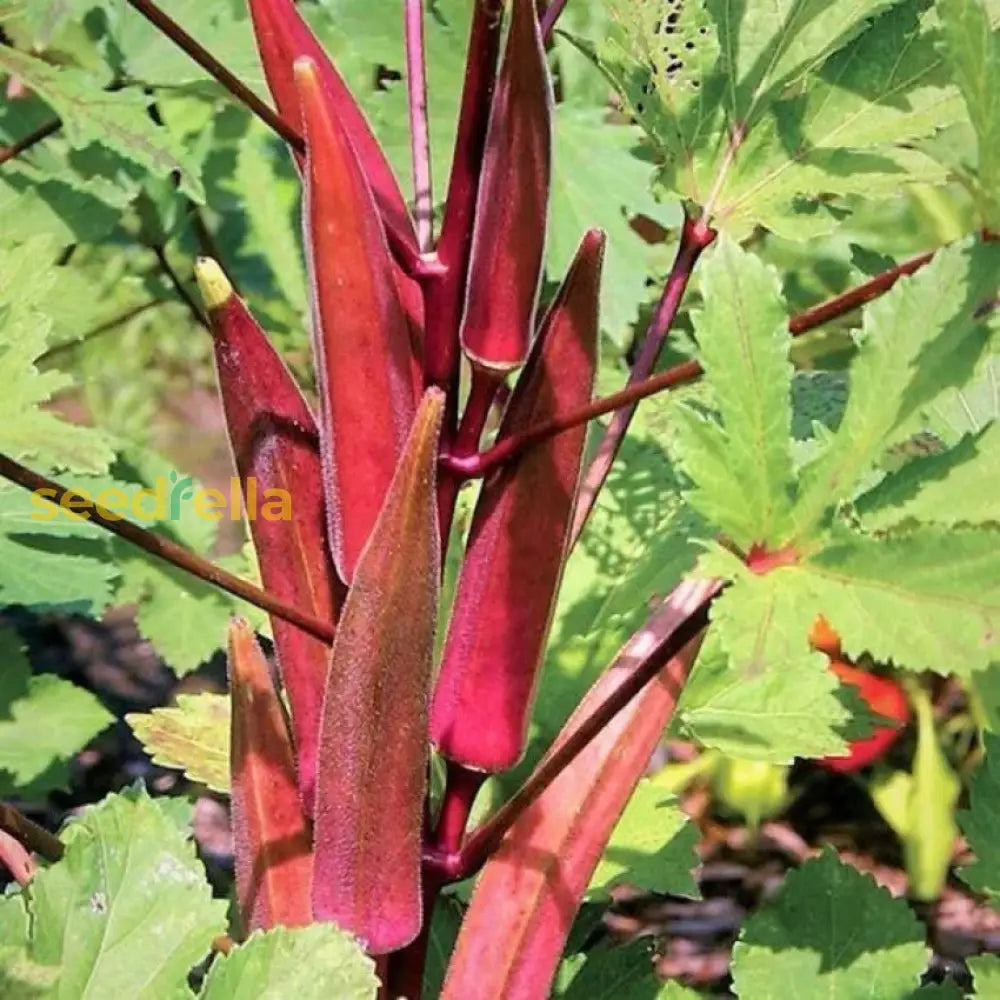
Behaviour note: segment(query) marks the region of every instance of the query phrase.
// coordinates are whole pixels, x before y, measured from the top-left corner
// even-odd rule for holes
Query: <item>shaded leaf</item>
[[[749,605],[745,621],[757,624],[760,614],[768,614],[761,595],[748,593],[739,583],[713,605],[713,625],[680,700],[673,728],[678,734],[733,756],[779,764],[790,763],[797,757],[816,757],[843,752],[850,713],[838,696],[838,681],[826,668],[822,658],[808,653],[804,631],[793,631],[786,639],[797,652],[792,660],[768,654],[752,678],[738,668],[746,663],[744,647],[738,643],[728,653],[722,646],[726,617],[730,610]]]
[[[157,177],[177,176],[180,189],[197,202],[204,202],[204,192],[199,172],[189,156],[164,128],[157,126],[147,112],[151,98],[135,90],[102,91],[100,82],[84,71],[73,67],[57,67],[6,46],[0,51],[0,67],[17,77],[49,103],[62,121],[63,128],[74,149],[84,149],[93,142],[105,146]]]
[[[70,759],[113,721],[113,717],[93,694],[61,678],[47,674],[33,675],[17,634],[0,628],[0,796],[18,795],[28,798],[40,798],[55,789],[68,785]]]
[[[1000,908],[1000,844],[996,837],[1000,815],[1000,736],[988,732],[984,736],[986,757],[970,783],[969,809],[958,814],[958,822],[976,856],[976,862],[960,870],[962,879],[978,892],[983,893],[995,908]]]
[[[685,991],[676,985],[663,984],[654,972],[652,948],[647,941],[641,940],[617,946],[600,946],[565,961],[561,973],[571,964],[576,966],[563,987],[557,989],[553,995],[561,1000],[685,1000]],[[693,999],[697,994],[689,993]]]
[[[679,409],[678,443],[686,470],[697,486],[688,495],[689,502],[744,550],[755,544],[779,544],[787,533],[792,481],[792,458],[789,445],[791,421],[789,344],[786,313],[776,273],[725,236],[706,256],[700,271],[705,305],[695,319],[701,361],[721,422],[688,408]]]
[[[1000,224],[1000,95],[1000,32],[993,31],[987,10],[979,0],[943,0],[936,5],[942,24],[943,48],[965,103],[977,137],[978,157],[976,185],[984,225],[991,228]]]
[[[905,1000],[918,985],[929,954],[924,942],[924,930],[904,900],[892,898],[888,891],[876,885],[872,878],[839,861],[831,849],[788,874],[778,894],[745,923],[733,953],[732,972],[736,990],[742,1000],[766,1000],[789,996],[789,989],[799,995],[828,997],[832,1000],[864,1000],[876,996],[883,1000]]]
[[[601,898],[615,885],[623,883],[652,892],[687,896],[698,898],[700,894],[691,872],[700,864],[695,850],[698,840],[698,831],[678,805],[675,799],[647,779],[637,785],[614,829],[591,879],[587,894],[588,898]]]
[[[850,394],[841,424],[827,447],[803,470],[800,500],[793,515],[800,530],[805,532],[829,508],[851,497],[852,490],[913,416],[947,387],[962,384],[971,374],[989,336],[977,313],[980,305],[995,289],[1000,271],[1000,247],[967,240],[942,250],[929,265],[910,277],[903,277],[888,294],[866,308],[861,346],[850,372]]]

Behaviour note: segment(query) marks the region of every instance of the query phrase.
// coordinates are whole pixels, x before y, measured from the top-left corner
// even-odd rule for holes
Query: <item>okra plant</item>
[[[696,897],[699,831],[676,794],[700,782],[755,829],[793,797],[788,767],[863,783],[901,845],[911,898],[933,902],[948,883],[995,906],[1000,898],[1000,580],[997,307],[1000,278],[1000,7],[992,0],[700,0],[246,1],[0,0],[0,67],[6,76],[0,159],[0,605],[34,612],[99,613],[108,604],[134,603],[139,629],[181,674],[225,646],[229,693],[188,693],[127,721],[155,762],[229,799],[235,868],[232,906],[214,897],[189,839],[185,800],[130,786],[84,809],[53,833],[23,813],[68,778],[67,759],[111,721],[94,694],[30,667],[13,617],[4,619],[1,735],[0,857],[13,878],[0,903],[0,981],[11,996],[470,998],[696,997],[685,984],[659,981],[644,949],[594,944],[588,922],[616,885]],[[742,927],[729,970],[735,996],[950,997],[1000,980],[996,957],[970,957],[964,979],[932,980],[925,929],[909,906],[828,849],[811,856]],[[211,363],[234,475],[232,495],[181,476],[151,448],[158,410],[197,392]],[[249,533],[243,551],[217,556],[221,522]],[[690,743],[693,762],[662,762],[664,739]],[[110,288],[125,312],[100,315]]]

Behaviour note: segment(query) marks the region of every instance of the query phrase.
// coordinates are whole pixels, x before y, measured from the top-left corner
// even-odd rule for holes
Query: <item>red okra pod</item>
[[[417,412],[408,440],[371,538],[363,552],[345,602],[331,654],[320,739],[320,761],[315,810],[315,869],[312,896],[316,919],[331,920],[355,934],[372,954],[383,954],[405,946],[417,936],[423,919],[420,887],[421,837],[427,774],[427,707],[439,590],[440,552],[436,506],[436,461],[445,396],[437,389],[428,389]]]
[[[242,619],[234,619],[229,631],[228,662],[232,706],[231,773],[232,816],[237,894],[245,932],[277,926],[301,926],[312,922],[310,891],[312,872],[311,838],[308,821],[302,809],[295,774],[294,755],[281,704],[270,678],[268,664],[249,625]]]
[[[269,88],[282,117],[300,132],[304,128],[294,76],[294,63],[300,56],[312,60],[369,182],[390,239],[416,254],[417,245],[413,222],[394,174],[360,107],[292,0],[249,0],[250,11],[262,64]]]
[[[432,705],[431,738],[445,756],[468,767],[489,771],[503,771],[516,763],[523,751],[533,694],[567,550],[568,533],[580,472],[586,428],[582,425],[550,439],[500,469],[485,481],[474,515]],[[500,439],[584,404],[591,399],[597,354],[599,285],[604,246],[604,233],[594,229],[585,236],[563,284],[547,315],[528,362],[514,390],[499,431]]]
[[[603,851],[672,714],[700,641],[694,637],[600,732],[517,819],[480,874],[451,959],[440,1000],[463,1000],[474,995],[502,1000],[527,1000],[548,995],[572,922]],[[716,581],[684,581],[625,646],[580,703],[549,750],[548,757],[568,742],[589,716],[651,658],[658,656],[658,649],[719,586]]]
[[[315,63],[300,58],[295,67],[307,142],[304,217],[314,313],[314,346],[320,402],[321,449],[329,494],[328,519],[333,553],[340,577],[349,583],[388,489],[413,417],[415,405],[413,352],[409,326],[396,289],[392,263],[372,194],[350,140]]]
[[[534,0],[511,0],[512,13],[505,51],[492,103],[474,222],[465,309],[461,331],[461,345],[473,363],[501,372],[522,366],[528,354],[542,273],[547,211],[551,179],[552,113],[553,98]]]
[[[196,266],[196,274],[212,327],[216,371],[235,467],[239,477],[263,584],[268,592],[322,620],[335,622],[344,590],[335,573],[326,537],[325,511],[318,434],[313,414],[287,367],[214,260],[201,258]],[[319,720],[329,647],[278,616],[271,616],[276,655],[290,705],[298,763],[298,778],[305,807],[311,810],[314,793]]]

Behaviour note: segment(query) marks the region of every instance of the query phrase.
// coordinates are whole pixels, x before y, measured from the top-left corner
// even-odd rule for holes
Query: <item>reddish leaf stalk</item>
[[[798,336],[860,307],[891,289],[900,277],[912,274],[928,263],[937,251],[930,251],[916,256],[821,304],[800,314],[789,321],[789,331],[794,336]]]
[[[161,245],[156,245],[151,248],[163,273],[174,290],[179,300],[185,305],[195,322],[206,329],[210,329],[210,322],[195,300],[183,283],[166,256],[165,248]]]
[[[459,457],[459,461],[473,459],[477,454],[480,441],[496,393],[503,381],[502,374],[474,366],[468,396],[461,420],[450,451]],[[443,549],[446,549],[453,519],[458,492],[465,476],[453,474],[445,467],[438,478],[438,501],[439,522]]]
[[[168,37],[210,75],[286,142],[301,153],[304,149],[303,137],[288,122],[264,102],[245,84],[151,0],[127,0],[130,5]]]
[[[424,31],[423,0],[405,0],[405,31],[409,117],[414,194],[414,209],[418,247],[421,252],[427,252],[432,244],[432,224],[433,206],[428,121]]]
[[[60,118],[56,118],[45,124],[9,146],[0,147],[0,165],[14,159],[45,139],[59,131],[62,125]]]
[[[31,470],[0,452],[0,476],[31,492],[44,491],[47,499],[54,504],[73,511],[103,529],[117,535],[146,552],[207,583],[217,587],[293,624],[326,643],[332,643],[334,635],[333,626],[277,599],[273,595],[221,568],[172,541],[122,518],[120,514],[108,510],[86,499],[77,492]]]
[[[523,432],[500,440],[485,452],[472,455],[444,452],[441,457],[442,468],[465,479],[482,477],[523,451],[578,425],[639,402],[660,392],[697,379],[704,373],[697,360],[689,360],[628,386],[620,391],[595,400],[588,405],[555,417]],[[913,274],[931,260],[936,251],[930,251],[914,257],[829,300],[799,314],[789,320],[788,327],[792,337],[801,336],[868,303],[891,289],[900,277]]]
[[[597,399],[588,405],[541,423],[521,433],[505,437],[485,452],[471,455],[461,455],[455,452],[444,453],[441,457],[442,468],[465,479],[485,476],[502,464],[531,447],[591,420],[647,398],[664,390],[695,379],[703,372],[698,362],[693,360],[676,365],[665,371],[608,396]]]
[[[633,385],[647,378],[653,369],[677,314],[694,268],[702,253],[715,239],[715,231],[702,222],[687,218],[684,223],[676,256],[662,296],[643,341],[639,355],[633,367],[627,384]],[[633,403],[615,413],[586,472],[579,492],[571,536],[571,547],[575,545],[594,506],[634,415],[637,403]]]
[[[541,31],[544,42],[548,43],[551,39],[556,23],[566,8],[568,0],[552,0],[547,6],[541,21]]]
[[[446,783],[432,847],[431,854],[443,853],[447,855],[460,850],[474,802],[487,776],[485,772],[472,770],[450,760],[446,764],[447,772]]]

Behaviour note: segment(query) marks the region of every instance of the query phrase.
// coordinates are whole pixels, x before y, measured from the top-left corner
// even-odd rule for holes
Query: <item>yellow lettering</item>
[[[264,503],[260,513],[265,521],[291,521],[291,497],[287,491],[280,489],[269,489],[264,491]]]
[[[222,518],[222,512],[226,505],[226,498],[220,490],[211,488],[196,492],[193,499],[193,509],[196,517],[206,520],[217,521]]]
[[[102,509],[107,520],[118,521],[124,519],[124,511],[128,509],[129,503],[128,494],[121,488],[110,488],[99,493],[95,501]]]
[[[60,508],[53,502],[56,492],[53,488],[43,488],[30,493],[31,503],[35,510],[30,516],[33,520],[52,521],[57,515]]]

